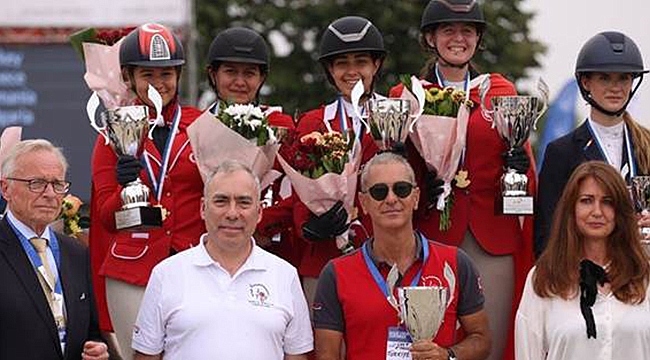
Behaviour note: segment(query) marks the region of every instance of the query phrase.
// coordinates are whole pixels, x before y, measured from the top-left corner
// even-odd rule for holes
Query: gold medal
[[[470,185],[471,181],[468,177],[468,171],[466,170],[459,170],[455,176],[454,178],[456,182],[456,186],[461,189],[465,188]]]

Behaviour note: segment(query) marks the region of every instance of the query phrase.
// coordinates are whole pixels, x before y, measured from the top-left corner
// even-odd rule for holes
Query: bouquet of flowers
[[[277,142],[273,129],[269,125],[268,119],[260,107],[249,104],[244,105],[238,104],[227,106],[224,102],[220,103],[219,120],[225,125],[245,138],[251,140],[255,140],[256,146],[263,146],[270,142],[275,143]]]
[[[323,214],[341,200],[348,214],[348,223],[354,216],[354,203],[357,181],[357,172],[359,168],[361,156],[360,147],[352,132],[344,134],[334,131],[324,133],[315,132],[299,137],[295,132],[288,134],[286,144],[282,149],[278,159],[299,198],[311,212],[317,215]],[[337,246],[344,253],[352,249],[347,232],[336,238]]]
[[[73,195],[68,195],[64,197],[62,203],[61,214],[59,215],[59,219],[62,220],[62,230],[65,234],[73,237],[77,237],[83,231],[79,223],[80,219],[79,209],[83,203],[79,198]]]
[[[117,43],[122,38],[136,28],[130,27],[118,29],[103,29],[101,30],[91,27],[80,30],[70,36],[70,42],[72,46],[82,59],[85,60],[83,45],[83,43],[93,43],[111,46]]]
[[[445,231],[449,229],[451,225],[450,215],[453,204],[452,181],[456,179],[456,187],[467,187],[471,181],[467,177],[467,172],[463,170],[458,171],[459,162],[466,144],[466,135],[470,110],[474,105],[465,92],[449,87],[442,89],[431,87],[425,91],[425,101],[423,113],[417,121],[413,132],[410,137],[414,145],[430,169],[435,169],[444,182],[443,192],[439,197],[436,207],[440,212],[440,230]],[[413,104],[417,104],[412,94],[405,89],[410,88],[410,83],[405,83],[402,97],[411,99]],[[411,82],[406,76],[403,82]]]
[[[272,168],[280,145],[273,129],[269,124],[269,118],[275,114],[276,108],[269,112],[251,104],[245,105],[236,104],[232,105],[222,104],[217,117],[207,110],[186,129],[188,134],[195,158],[204,181],[215,168],[226,159],[236,160],[250,167],[253,172],[259,179],[264,189],[282,174]]]
[[[73,47],[84,61],[86,66],[86,71],[84,78],[89,88],[100,98],[107,109],[111,109],[131,104],[135,97],[124,82],[122,78],[119,59],[120,40],[134,28],[99,31],[94,28],[87,28],[71,35],[70,40]],[[87,106],[89,114],[94,117],[94,113],[100,101],[93,96]]]

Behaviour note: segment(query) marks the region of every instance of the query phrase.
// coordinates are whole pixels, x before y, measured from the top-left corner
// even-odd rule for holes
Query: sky
[[[531,71],[531,82],[519,84],[521,88],[531,89],[535,79],[542,76],[551,89],[551,99],[555,97],[563,85],[573,76],[577,54],[584,43],[590,38],[601,31],[616,30],[624,33],[633,39],[643,55],[645,68],[650,70],[650,4],[649,0],[524,0],[523,9],[537,12],[531,23],[532,37],[546,43],[548,48],[547,53],[540,58],[543,69]],[[650,73],[640,86],[630,110],[636,119],[646,127],[650,127]],[[580,113],[586,114],[585,101],[580,101],[578,107]]]

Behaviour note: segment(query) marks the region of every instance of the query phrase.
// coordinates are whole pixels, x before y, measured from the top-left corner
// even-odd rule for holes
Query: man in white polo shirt
[[[155,267],[146,289],[134,329],[132,346],[136,353],[136,359],[261,359],[307,359],[306,354],[313,349],[313,339],[308,310],[296,271],[290,264],[255,245],[252,235],[261,215],[259,182],[247,167],[237,162],[226,161],[217,168],[206,183],[201,211],[207,229],[198,246],[168,258]]]

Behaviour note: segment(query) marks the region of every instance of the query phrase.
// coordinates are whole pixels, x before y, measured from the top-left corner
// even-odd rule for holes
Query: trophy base
[[[502,213],[505,215],[531,215],[534,213],[533,198],[532,196],[505,196],[501,199],[503,200]]]
[[[162,226],[162,212],[160,208],[156,207],[137,207],[133,208],[120,210],[115,213],[116,229],[120,230],[139,231],[160,227]]]

